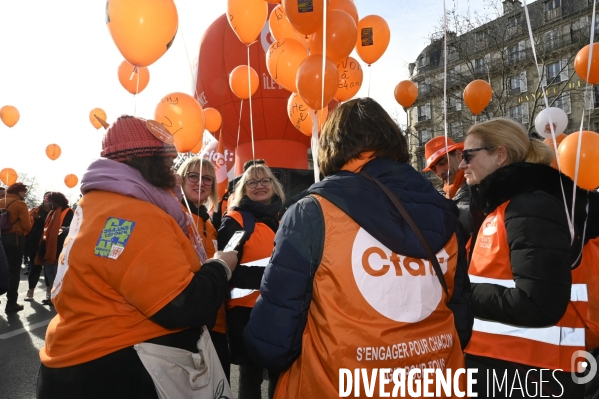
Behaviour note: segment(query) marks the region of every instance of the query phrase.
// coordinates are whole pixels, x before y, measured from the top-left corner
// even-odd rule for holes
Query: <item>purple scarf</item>
[[[175,219],[184,232],[186,231],[186,217],[180,203],[181,198],[178,198],[174,195],[181,195],[179,187],[174,187],[172,193],[156,187],[146,181],[138,170],[123,163],[104,158],[100,158],[90,164],[82,179],[81,187],[81,191],[84,195],[90,191],[94,190],[98,190],[116,193],[134,198],[154,204]]]

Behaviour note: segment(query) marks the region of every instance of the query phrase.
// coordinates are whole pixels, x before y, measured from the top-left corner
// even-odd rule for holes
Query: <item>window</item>
[[[570,94],[571,93],[568,92],[564,93],[558,97],[552,97],[548,98],[548,103],[549,101],[550,106],[559,108],[563,110],[566,114],[571,114],[571,109]],[[555,102],[551,105],[552,101],[554,101],[555,98]]]
[[[545,51],[551,51],[558,48],[560,44],[560,41],[559,28],[558,28],[551,30],[544,33],[543,38],[543,44]]]
[[[423,146],[424,144],[432,139],[432,131],[429,129],[425,129],[421,131],[420,132],[421,142]]]
[[[475,60],[475,74],[485,74],[486,72],[485,59],[483,58],[479,58]]]
[[[560,81],[559,75],[561,69],[560,62],[556,62],[546,66],[547,72],[547,80],[548,82],[559,83]]]
[[[550,0],[546,2],[545,3],[545,17],[546,21],[550,21],[560,16],[561,16],[561,0]]]
[[[431,116],[430,103],[426,103],[425,105],[421,106],[418,107],[418,122],[423,121],[430,120]]]
[[[521,24],[522,18],[522,14],[518,14],[518,15],[512,17],[508,19],[508,21],[507,28],[511,30],[512,29],[514,29],[520,26]]]
[[[529,122],[529,104],[527,103],[523,103],[511,109],[510,114],[511,118],[523,124],[528,124]]]
[[[430,78],[426,78],[425,80],[420,82],[416,82],[417,84],[418,89],[418,93],[424,95],[429,93],[430,89]]]
[[[545,86],[559,83],[568,80],[569,76],[568,59],[562,59],[562,60],[546,65],[545,72],[546,76],[544,77],[542,82],[542,86]]]
[[[423,57],[419,58],[418,62],[418,66],[421,67],[425,66],[427,65],[426,60],[426,56],[421,56]]]
[[[519,74],[511,77],[510,82],[510,94],[517,94],[522,93],[527,91],[527,80],[526,71],[524,71]]]
[[[561,6],[561,0],[550,0],[545,3],[545,5],[546,11],[550,11],[555,9]]]

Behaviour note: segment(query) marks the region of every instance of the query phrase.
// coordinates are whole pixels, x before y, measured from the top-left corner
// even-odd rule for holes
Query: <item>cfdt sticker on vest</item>
[[[298,12],[301,13],[313,12],[314,9],[313,4],[313,0],[298,0]]]
[[[361,44],[363,47],[366,46],[371,46],[374,44],[373,41],[373,28],[371,27],[361,28]]]
[[[124,250],[134,228],[135,222],[130,221],[113,217],[109,217],[96,244],[94,251],[94,255],[107,258],[116,259],[121,255]]]
[[[437,307],[442,298],[443,290],[431,264],[428,260],[408,257],[391,251],[362,228],[360,228],[353,243],[352,250],[352,271],[357,286],[365,301],[380,314],[390,319],[400,322],[412,323],[420,321],[428,317]],[[436,254],[443,273],[447,272],[447,264],[449,257],[444,248]]]

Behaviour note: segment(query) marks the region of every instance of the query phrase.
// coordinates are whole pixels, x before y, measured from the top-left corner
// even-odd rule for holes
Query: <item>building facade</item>
[[[587,87],[586,83],[575,73],[573,65],[577,52],[590,42],[591,19],[594,0],[539,0],[528,5],[539,69],[535,62],[524,10],[519,0],[504,0],[498,18],[482,24],[462,19],[457,20],[447,38],[447,134],[456,142],[463,141],[465,134],[473,123],[501,116],[512,118],[522,123],[534,138],[534,118],[545,106],[543,89],[548,97],[549,105],[563,109],[568,116],[569,122],[565,134],[579,130],[582,116],[585,110],[585,130],[589,126],[591,130],[599,131],[599,91]],[[444,103],[443,99],[445,54],[443,33],[432,36],[430,45],[423,50],[415,62],[409,66],[411,79],[418,85],[419,93],[417,101],[408,111],[409,127],[406,132],[410,148],[412,166],[421,171],[425,167],[424,144],[430,139],[445,133]],[[462,94],[467,84],[476,78],[488,81],[493,89],[492,101],[481,114],[475,117],[463,103]],[[595,25],[595,38],[599,38],[599,28]]]

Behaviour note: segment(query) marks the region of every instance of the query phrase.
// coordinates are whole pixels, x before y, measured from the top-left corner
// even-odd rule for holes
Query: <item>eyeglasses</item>
[[[479,147],[481,148],[466,149],[462,151],[462,158],[467,166],[469,164],[471,162],[473,155],[470,154],[478,151],[494,149],[496,147]]]
[[[198,183],[200,179],[200,175],[198,173],[192,172],[187,172],[186,176],[189,182],[194,183]],[[201,176],[202,183],[206,186],[212,186],[215,180],[215,178],[211,176],[207,175],[202,175],[204,176]]]
[[[272,179],[270,178],[264,178],[266,179],[256,180],[252,180],[248,181],[245,183],[249,188],[254,189],[260,184],[264,187],[268,187],[271,185]]]

